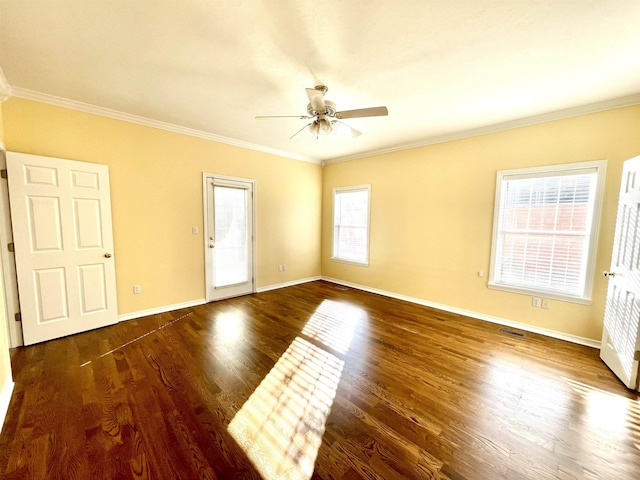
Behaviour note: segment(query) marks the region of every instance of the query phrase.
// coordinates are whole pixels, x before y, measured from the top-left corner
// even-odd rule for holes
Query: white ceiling
[[[17,96],[56,100],[52,96],[103,108],[202,132],[204,136],[311,161],[349,158],[481,131],[489,126],[554,112],[597,103],[604,105],[640,103],[640,0],[313,0],[0,0],[0,66]],[[330,87],[325,97],[335,102],[340,110],[386,105],[390,116],[347,120],[348,124],[364,132],[359,138],[331,137],[317,140],[302,133],[289,141],[289,137],[305,124],[303,119],[254,120],[255,115],[305,115],[308,100],[304,89],[319,84]]]

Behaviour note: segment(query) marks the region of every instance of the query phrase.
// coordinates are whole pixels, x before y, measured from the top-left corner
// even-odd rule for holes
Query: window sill
[[[487,285],[489,289],[504,291],[524,295],[538,297],[555,300],[585,305],[590,305],[592,301],[590,297],[583,297],[559,294],[555,292],[543,290],[536,290],[511,286],[489,282]]]
[[[359,262],[351,260],[348,260],[336,257],[331,257],[331,261],[353,265],[358,266],[364,267],[368,267],[369,266],[369,262]]]

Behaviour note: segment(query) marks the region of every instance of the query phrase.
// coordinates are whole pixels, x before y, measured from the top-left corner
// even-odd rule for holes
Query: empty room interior
[[[0,477],[7,479],[427,479],[458,480],[581,479],[628,480],[640,478],[640,5],[637,0],[539,2],[531,0],[428,1],[218,1],[0,0],[0,280]]]

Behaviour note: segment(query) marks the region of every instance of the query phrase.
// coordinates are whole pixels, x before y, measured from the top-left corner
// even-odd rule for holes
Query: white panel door
[[[640,156],[625,162],[624,166],[619,199],[611,266],[610,271],[604,273],[609,279],[600,357],[629,389],[638,389],[638,352],[640,348],[640,172]]]
[[[254,293],[254,281],[253,200],[253,182],[246,180],[205,176],[204,183],[205,187],[206,215],[205,249],[207,286],[207,301]]]
[[[24,344],[28,345],[117,323],[117,310],[108,166],[11,152],[7,152],[7,164],[10,204]]]

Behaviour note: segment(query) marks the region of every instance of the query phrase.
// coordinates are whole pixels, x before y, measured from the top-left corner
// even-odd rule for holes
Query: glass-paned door
[[[216,177],[205,178],[207,195],[206,242],[205,246],[207,266],[207,300],[214,300],[252,293],[254,289],[253,254],[253,182],[227,179]]]

